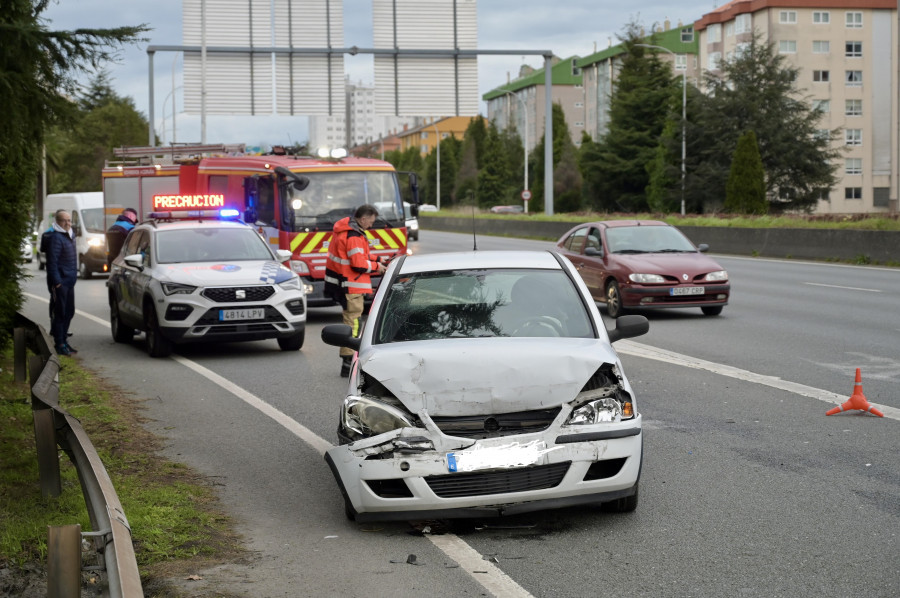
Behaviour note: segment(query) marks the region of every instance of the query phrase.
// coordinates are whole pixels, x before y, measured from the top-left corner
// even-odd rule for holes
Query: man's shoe
[[[348,356],[346,357],[342,357],[342,363],[340,375],[342,377],[349,377],[350,371],[351,369],[352,357]]]
[[[73,347],[70,344],[66,343],[65,346],[67,348],[69,352],[73,354],[78,353],[78,351]]]
[[[55,348],[57,354],[60,355],[70,356],[72,354],[69,348],[65,345],[57,345]]]

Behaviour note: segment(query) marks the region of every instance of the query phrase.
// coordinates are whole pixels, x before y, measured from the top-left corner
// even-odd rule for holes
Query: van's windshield
[[[105,209],[101,207],[99,208],[92,208],[82,209],[81,212],[84,228],[89,232],[94,233],[105,233],[104,222]]]

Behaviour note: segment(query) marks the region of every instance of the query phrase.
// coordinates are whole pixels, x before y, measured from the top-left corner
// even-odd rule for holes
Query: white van
[[[87,280],[95,273],[108,273],[103,196],[103,192],[81,192],[79,193],[69,193],[49,194],[44,201],[44,210],[40,226],[39,235],[51,228],[54,221],[55,212],[60,209],[68,211],[72,217],[72,225],[75,235],[78,258],[79,275]],[[40,251],[38,255],[40,270],[46,267],[46,255]]]

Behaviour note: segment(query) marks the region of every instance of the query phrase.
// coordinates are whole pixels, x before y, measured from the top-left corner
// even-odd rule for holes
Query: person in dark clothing
[[[78,270],[77,251],[71,227],[71,214],[63,209],[56,212],[52,235],[48,238],[47,265],[47,281],[53,307],[50,333],[54,340],[56,351],[59,355],[70,355],[77,352],[68,342],[68,329],[75,312],[74,291]]]
[[[110,272],[111,270],[112,262],[119,254],[123,246],[128,233],[133,229],[138,219],[137,211],[132,208],[126,208],[113,224],[106,232],[107,248],[107,258]]]

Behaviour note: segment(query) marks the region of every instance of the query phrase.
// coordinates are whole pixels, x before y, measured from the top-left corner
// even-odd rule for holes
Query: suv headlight
[[[379,435],[403,427],[414,427],[406,414],[401,411],[382,402],[362,397],[351,396],[346,398],[343,403],[341,418],[342,427],[363,437]]]
[[[278,286],[284,290],[303,290],[299,276],[293,276],[292,278],[284,282],[278,284]]]
[[[723,270],[708,273],[704,278],[704,280],[709,281],[727,281],[728,279],[727,271]]]
[[[621,399],[616,397],[607,397],[587,402],[574,409],[564,425],[587,425],[610,422],[616,422],[634,418],[633,404],[625,394]]]
[[[662,283],[666,281],[663,276],[657,274],[637,273],[631,273],[628,278],[633,282],[640,283]]]
[[[195,286],[172,282],[162,282],[161,285],[163,291],[166,295],[181,294],[191,294],[198,288]]]

